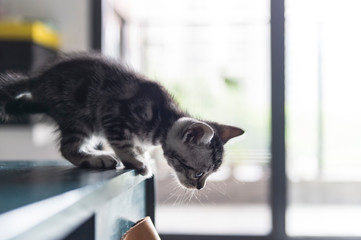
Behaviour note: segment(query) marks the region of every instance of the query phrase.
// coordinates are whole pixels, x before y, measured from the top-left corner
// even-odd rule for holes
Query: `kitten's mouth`
[[[188,184],[184,185],[186,184],[184,184],[182,185],[189,189],[195,189],[200,190],[204,188],[204,186],[197,184],[198,185]]]
[[[204,184],[197,182],[190,182],[186,181],[184,182],[182,181],[178,178],[179,181],[182,186],[188,189],[195,189],[200,190],[204,188],[205,184]]]
[[[189,183],[182,183],[181,181],[181,185],[185,187],[185,188],[192,189],[197,189],[197,186],[194,185]]]

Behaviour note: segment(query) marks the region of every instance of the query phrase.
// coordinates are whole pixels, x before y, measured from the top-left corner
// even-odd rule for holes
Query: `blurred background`
[[[55,51],[81,51],[98,50],[125,63],[137,71],[165,85],[184,109],[197,117],[239,126],[247,131],[246,136],[227,143],[224,163],[218,172],[209,178],[206,189],[198,192],[189,192],[179,188],[160,152],[155,150],[157,195],[156,216],[156,226],[160,234],[266,236],[272,232],[271,183],[271,87],[270,0],[76,0],[0,0],[0,20],[22,22],[39,21],[56,32],[60,40]],[[286,234],[290,236],[361,236],[361,195],[358,191],[361,187],[361,149],[359,137],[361,133],[361,109],[356,102],[361,102],[361,14],[361,1],[355,0],[285,0],[285,55],[286,175],[287,179]],[[38,160],[61,159],[55,144],[51,126],[31,120],[25,124],[0,124],[0,160]],[[36,70],[36,66],[30,66],[28,71]]]

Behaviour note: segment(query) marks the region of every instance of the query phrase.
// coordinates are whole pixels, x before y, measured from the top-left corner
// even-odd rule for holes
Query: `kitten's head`
[[[188,188],[193,188],[202,189],[205,185],[206,180],[208,176],[219,168],[222,162],[223,152],[223,146],[229,139],[244,134],[243,130],[239,128],[213,123],[208,123],[185,117],[176,121],[168,132],[165,143],[163,145],[164,155],[168,163],[175,171],[178,179],[182,185]]]

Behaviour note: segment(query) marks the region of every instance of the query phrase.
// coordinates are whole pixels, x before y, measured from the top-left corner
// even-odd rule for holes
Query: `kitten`
[[[147,146],[156,145],[161,145],[165,158],[170,166],[174,169],[181,184],[188,188],[202,189],[208,176],[219,168],[222,162],[223,146],[228,140],[244,133],[242,129],[213,122],[208,122],[195,119],[179,108],[169,93],[160,85],[132,72],[117,62],[111,60],[96,54],[79,54],[64,57],[38,73],[27,77],[14,74],[6,74],[0,75],[0,116],[7,117],[24,114],[39,113],[46,113],[57,123],[60,134],[59,142],[61,154],[74,165],[85,168],[100,168],[109,169],[123,166],[137,169],[142,175],[147,175],[149,170],[143,157]],[[111,147],[113,152],[103,151],[102,144],[106,141]],[[98,142],[94,142],[94,136],[100,137]]]

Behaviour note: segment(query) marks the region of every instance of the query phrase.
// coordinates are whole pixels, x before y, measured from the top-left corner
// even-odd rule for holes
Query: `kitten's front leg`
[[[112,147],[116,155],[122,162],[127,168],[132,168],[137,169],[140,174],[144,176],[150,174],[149,168],[146,164],[145,160],[142,155],[136,153],[132,144],[127,144],[127,146],[122,148],[113,144],[111,144]]]
[[[79,128],[74,128],[70,130],[69,128],[61,129],[61,133],[60,150],[63,156],[72,163],[77,166],[86,168],[105,169],[112,169],[117,167],[121,164],[119,159],[113,154],[109,153],[105,151],[101,151],[93,149],[86,147],[85,140],[89,137],[87,131],[83,129]]]
[[[104,112],[101,118],[101,123],[106,137],[115,154],[126,167],[136,169],[142,175],[149,175],[150,173],[149,169],[146,164],[142,155],[136,152],[134,147],[133,136],[132,132],[129,126],[129,119],[123,119],[113,110],[114,106],[112,108]]]
[[[120,139],[116,140],[110,138],[109,140],[108,138],[109,143],[113,150],[116,155],[124,165],[125,167],[134,169],[138,170],[139,173],[144,176],[150,174],[149,168],[148,167],[145,162],[145,160],[142,155],[136,152],[134,146],[133,141],[131,140],[123,140],[125,139],[119,140]]]

